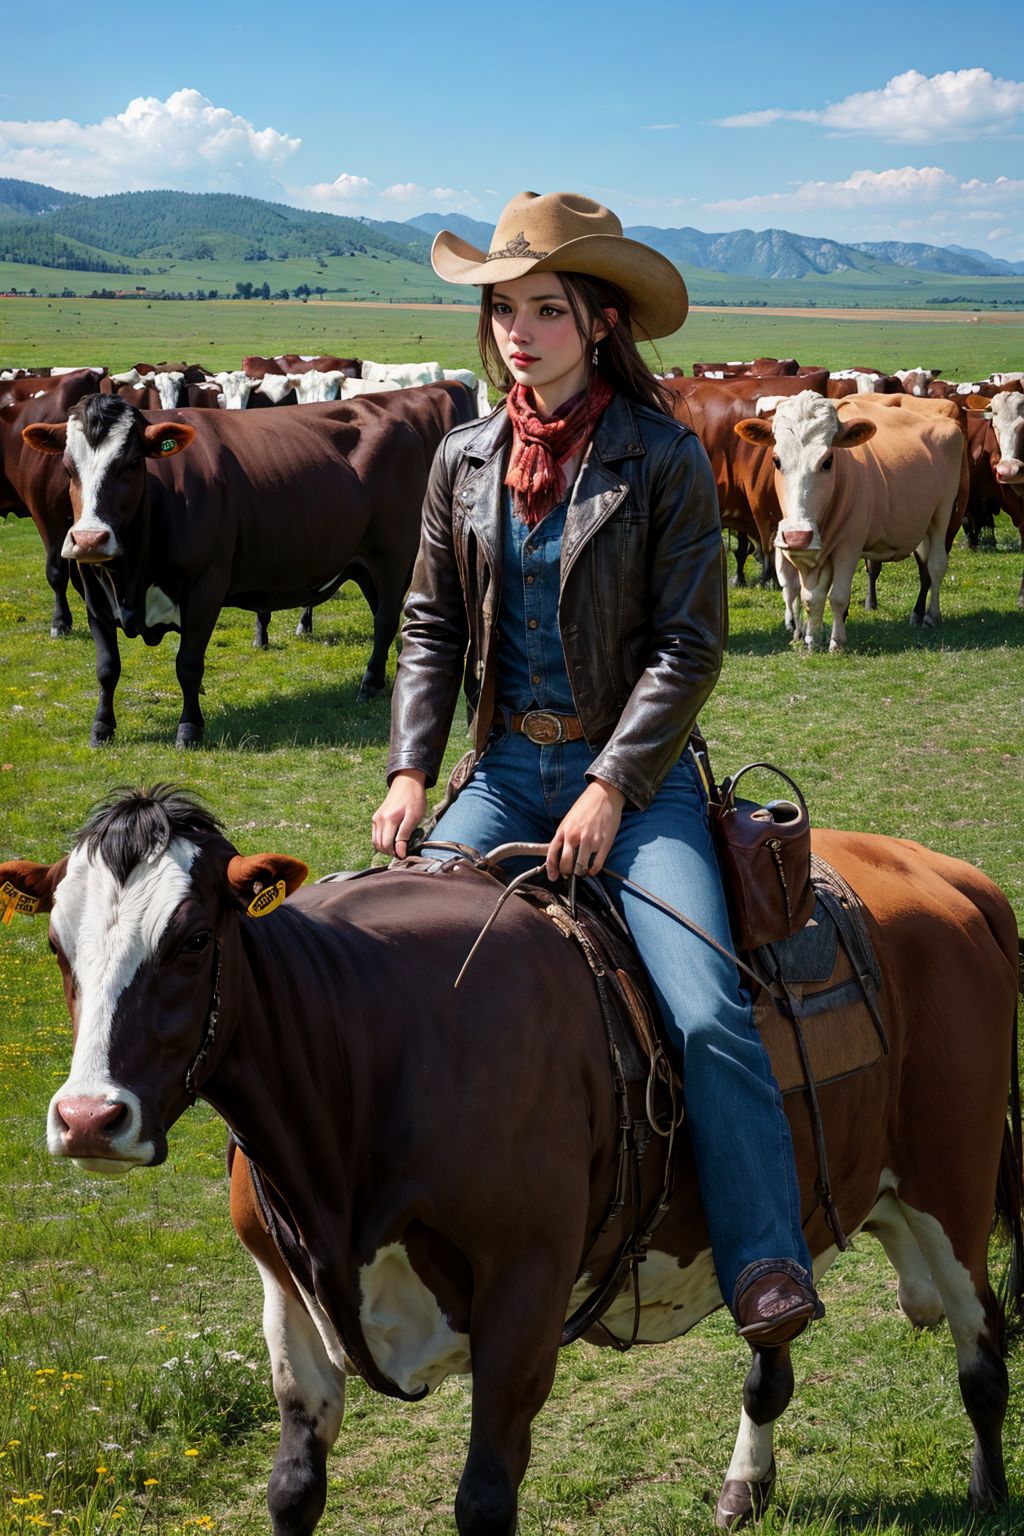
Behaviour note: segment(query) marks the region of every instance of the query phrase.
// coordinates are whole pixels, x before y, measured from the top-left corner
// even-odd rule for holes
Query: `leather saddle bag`
[[[800,931],[811,917],[816,901],[811,879],[810,823],[806,802],[797,784],[785,773],[770,763],[754,762],[723,780],[710,806],[711,824],[738,947],[749,950],[785,939]],[[776,773],[792,789],[795,799],[776,800],[763,804],[736,798],[740,780],[755,768]]]

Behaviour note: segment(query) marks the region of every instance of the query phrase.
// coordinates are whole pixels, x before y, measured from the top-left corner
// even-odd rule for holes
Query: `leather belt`
[[[510,719],[511,729],[524,735],[536,745],[548,745],[583,740],[584,732],[578,716],[559,714],[551,711],[537,709],[523,713],[512,713]]]

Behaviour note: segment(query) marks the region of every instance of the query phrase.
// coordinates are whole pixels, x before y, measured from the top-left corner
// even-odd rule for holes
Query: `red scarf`
[[[529,386],[514,384],[506,399],[508,413],[513,425],[513,445],[504,484],[513,490],[513,504],[516,515],[529,527],[535,526],[559,501],[564,493],[562,466],[590,436],[597,421],[613,397],[614,390],[601,375],[596,374],[588,391],[584,389],[558,408],[549,420],[538,415]]]

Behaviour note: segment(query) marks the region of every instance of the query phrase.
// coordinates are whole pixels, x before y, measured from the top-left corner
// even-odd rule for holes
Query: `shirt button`
[[[532,674],[531,677],[531,684],[536,685],[540,684],[541,678],[539,674]]]
[[[535,618],[531,618],[528,622],[528,627],[532,630],[537,629],[539,621]]]
[[[534,584],[536,578],[532,575],[526,575],[526,584],[530,585]]]

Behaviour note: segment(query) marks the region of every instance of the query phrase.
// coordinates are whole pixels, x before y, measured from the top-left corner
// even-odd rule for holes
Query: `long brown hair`
[[[588,359],[593,347],[590,337],[595,322],[605,322],[605,308],[615,308],[619,320],[597,345],[599,371],[616,391],[629,399],[665,414],[672,415],[672,395],[655,376],[640,354],[632,332],[629,301],[624,292],[613,282],[577,273],[559,272],[569,307]],[[477,340],[484,371],[491,384],[504,395],[515,383],[503,360],[492,330],[493,286],[483,285],[481,295]]]

